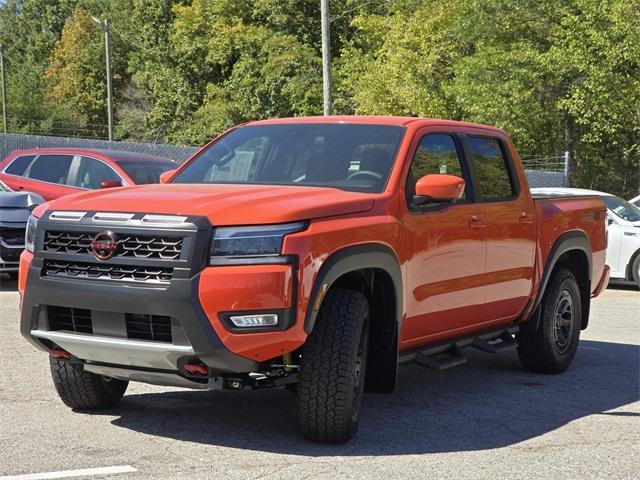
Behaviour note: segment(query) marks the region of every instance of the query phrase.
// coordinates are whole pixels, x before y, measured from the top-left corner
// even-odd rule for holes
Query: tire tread
[[[129,383],[121,380],[112,379],[107,383],[102,376],[84,371],[81,365],[67,360],[57,359],[50,356],[50,366],[53,382],[59,396],[65,405],[73,409],[82,410],[94,410],[112,407],[120,401]]]
[[[304,347],[298,394],[300,425],[303,436],[314,441],[329,443],[340,443],[348,440],[353,435],[352,414],[352,402],[360,400],[350,398],[353,394],[353,377],[351,367],[355,357],[363,322],[368,313],[368,303],[365,296],[361,292],[335,288],[328,293],[323,303],[313,330]]]
[[[577,339],[575,342],[575,346],[571,348],[566,357],[560,359],[554,349],[554,345],[550,340],[553,333],[549,331],[553,326],[553,308],[556,306],[549,302],[555,298],[563,284],[568,282],[574,285],[578,293],[574,301],[580,303],[579,287],[574,274],[566,268],[562,268],[555,273],[548,288],[545,292],[540,307],[542,309],[537,329],[522,328],[517,336],[518,344],[517,353],[524,368],[537,373],[560,373],[567,369],[574,357],[577,346]],[[575,329],[575,335],[579,338],[580,326]],[[582,312],[580,307],[577,312]]]

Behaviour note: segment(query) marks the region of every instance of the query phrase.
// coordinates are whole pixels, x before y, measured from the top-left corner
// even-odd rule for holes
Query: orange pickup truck
[[[505,131],[487,126],[442,120],[393,117],[321,117],[257,121],[238,126],[217,137],[176,170],[164,173],[161,185],[136,186],[69,195],[38,207],[28,222],[26,248],[20,262],[21,332],[33,345],[48,352],[55,386],[64,403],[77,410],[111,407],[123,397],[129,381],[202,389],[288,388],[297,395],[300,429],[307,439],[324,442],[346,442],[356,431],[363,391],[391,392],[396,384],[398,365],[409,360],[439,370],[465,362],[466,346],[491,353],[514,348],[526,370],[559,374],[573,362],[581,330],[588,326],[590,300],[607,285],[605,204],[597,197],[532,198],[518,155]]]

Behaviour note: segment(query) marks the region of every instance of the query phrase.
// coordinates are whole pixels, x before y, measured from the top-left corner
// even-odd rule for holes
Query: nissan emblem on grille
[[[117,250],[118,242],[116,235],[113,232],[105,230],[97,234],[91,241],[91,249],[95,256],[100,260],[107,260],[111,258]]]

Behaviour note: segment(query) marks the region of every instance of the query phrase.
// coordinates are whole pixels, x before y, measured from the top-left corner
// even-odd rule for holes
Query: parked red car
[[[178,163],[162,157],[138,153],[95,149],[55,148],[16,150],[0,163],[0,180],[16,191],[30,191],[38,194],[48,201],[72,193],[76,193],[85,190],[142,184],[158,183],[160,174],[166,171],[177,168]]]

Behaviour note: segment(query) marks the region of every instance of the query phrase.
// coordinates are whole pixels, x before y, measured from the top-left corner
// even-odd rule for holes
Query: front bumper
[[[174,275],[169,282],[158,284],[83,278],[67,278],[48,274],[45,262],[52,260],[68,260],[61,253],[49,253],[43,246],[43,230],[50,228],[46,218],[39,221],[35,255],[25,253],[21,258],[20,290],[22,297],[20,333],[38,348],[49,351],[58,347],[70,353],[74,361],[82,361],[86,370],[117,378],[144,381],[148,383],[205,388],[212,378],[261,371],[267,361],[293,350],[298,345],[286,340],[287,330],[252,333],[231,332],[224,325],[221,314],[240,311],[288,310],[295,328],[296,269],[294,265],[206,267],[195,258],[203,245],[202,238],[210,238],[210,228],[201,225],[186,244],[190,250],[175,261]],[[170,341],[139,340],[130,336],[128,320],[135,315],[170,317]],[[92,328],[91,332],[69,331],[54,324],[52,311],[55,307],[84,310]],[[185,372],[183,364],[195,359],[208,367],[210,379],[197,378]],[[89,255],[75,254],[69,258],[88,261]]]
[[[224,346],[212,327],[197,298],[200,274],[190,279],[174,279],[167,288],[136,287],[131,285],[109,284],[98,281],[66,281],[42,277],[38,259],[34,259],[29,267],[26,287],[22,301],[21,334],[39,348],[49,350],[52,343],[66,350],[79,359],[91,363],[128,366],[137,368],[178,372],[178,362],[183,358],[196,357],[214,373],[232,373],[256,371],[259,363],[233,353]],[[174,319],[171,326],[173,343],[134,340],[127,338],[124,314],[134,314],[168,316]],[[89,335],[52,331],[48,316],[48,306],[58,306],[89,310],[92,318],[93,333]]]

